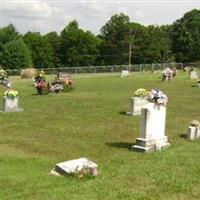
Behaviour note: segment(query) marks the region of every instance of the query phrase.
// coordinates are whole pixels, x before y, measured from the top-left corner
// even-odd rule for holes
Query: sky
[[[123,1],[115,0],[64,0],[0,0],[0,27],[4,27],[10,23],[14,24],[17,29],[20,33],[25,33],[29,31],[39,32],[43,34],[53,31],[60,33],[67,25],[71,20],[77,20],[80,28],[91,31],[95,34],[99,34],[101,28],[113,15],[121,13],[121,12],[129,16],[131,22],[136,22],[145,25],[162,25],[171,24],[178,19],[179,19],[187,12],[193,9],[200,9],[200,0],[126,0]]]

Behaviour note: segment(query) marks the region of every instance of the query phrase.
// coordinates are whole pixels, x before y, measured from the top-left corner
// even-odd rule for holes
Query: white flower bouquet
[[[160,90],[156,89],[153,89],[148,93],[147,98],[148,101],[159,105],[164,105],[165,107],[168,101],[168,97]]]

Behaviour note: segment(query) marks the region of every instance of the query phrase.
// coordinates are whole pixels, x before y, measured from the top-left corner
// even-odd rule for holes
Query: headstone
[[[11,98],[4,96],[3,99],[3,112],[19,112],[24,110],[20,108],[18,106],[19,99],[17,98],[19,97]]]
[[[64,82],[70,80],[71,80],[71,75],[67,73],[61,72],[57,74],[58,81],[63,81]]]
[[[153,103],[150,103],[145,105],[142,109],[141,128],[140,132],[140,136],[136,139],[136,145],[132,145],[132,149],[136,151],[146,152],[150,152],[158,150],[160,150],[170,145],[167,141],[168,141],[167,136],[165,136],[165,129],[166,111],[166,107],[161,105],[157,105]]]
[[[129,115],[133,115],[131,116],[140,115],[141,115],[141,111],[142,107],[148,103],[148,102],[145,97],[132,97],[131,100],[131,106],[130,110],[132,111],[126,113]]]
[[[169,68],[165,68],[162,72],[162,81],[167,81],[173,79],[171,78],[175,76],[173,75],[177,72],[175,71],[174,71]]]
[[[198,79],[198,75],[196,71],[194,71],[194,70],[190,72],[189,77],[191,80],[197,80]]]
[[[187,137],[188,139],[193,140],[195,139],[200,138],[200,128],[198,127],[193,126],[189,126],[188,128]]]
[[[125,77],[130,75],[129,71],[127,70],[122,70],[121,73],[121,77]]]
[[[93,176],[97,176],[98,173],[97,170],[98,165],[91,161],[86,158],[78,158],[80,159],[71,160],[63,162],[56,164],[55,169],[56,172],[62,175],[78,174],[85,173]],[[53,171],[52,173],[54,173]]]

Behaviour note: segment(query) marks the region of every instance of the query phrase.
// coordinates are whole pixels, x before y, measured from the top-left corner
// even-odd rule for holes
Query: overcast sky
[[[130,17],[130,21],[140,23],[144,25],[154,24],[155,25],[169,24],[182,17],[184,13],[195,8],[200,10],[200,0],[161,0],[139,0],[120,1],[114,0],[102,0],[104,1],[96,0],[76,0],[72,1],[66,0],[59,1],[53,0],[0,0],[0,27],[5,26],[12,22],[15,25],[19,32],[24,33],[28,31],[35,31],[44,34],[48,32],[55,31],[59,33],[70,21],[74,19],[78,21],[79,27],[85,30],[89,30],[96,34],[100,33],[100,28],[109,20],[112,15],[121,13],[122,12]]]

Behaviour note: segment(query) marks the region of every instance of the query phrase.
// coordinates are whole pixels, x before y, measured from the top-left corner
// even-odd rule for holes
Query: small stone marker
[[[136,140],[136,145],[132,145],[132,149],[136,151],[147,152],[151,152],[157,150],[161,150],[161,149],[170,145],[167,141],[167,136],[165,136],[165,127],[166,111],[166,107],[161,105],[157,105],[153,103],[150,103],[145,105],[142,109],[141,128],[140,136]]]
[[[200,129],[196,127],[192,126],[189,126],[188,128],[187,137],[188,139],[193,140],[199,138],[200,138]]]
[[[127,70],[122,70],[121,73],[121,77],[125,77],[130,75],[129,71]]]
[[[192,120],[194,121],[190,122],[190,126],[188,127],[187,138],[191,140],[193,140],[199,138],[200,138],[200,122],[196,120]]]
[[[73,174],[84,175],[89,174],[87,175],[97,176],[98,174],[97,169],[98,165],[91,161],[86,158],[81,158],[77,159],[71,160],[56,164],[55,169],[51,171],[51,174],[55,175],[55,171],[56,172],[62,175],[68,175]]]
[[[148,102],[145,97],[132,97],[131,100],[131,106],[130,110],[132,111],[128,112],[127,111],[127,115],[131,115],[133,116],[137,115],[141,115],[141,111],[142,107],[148,103]]]
[[[19,112],[24,110],[20,108],[18,106],[19,99],[17,98],[19,97],[11,98],[4,96],[3,99],[3,112]]]
[[[191,80],[197,80],[198,79],[198,75],[196,71],[194,71],[194,70],[190,72],[189,77]]]

